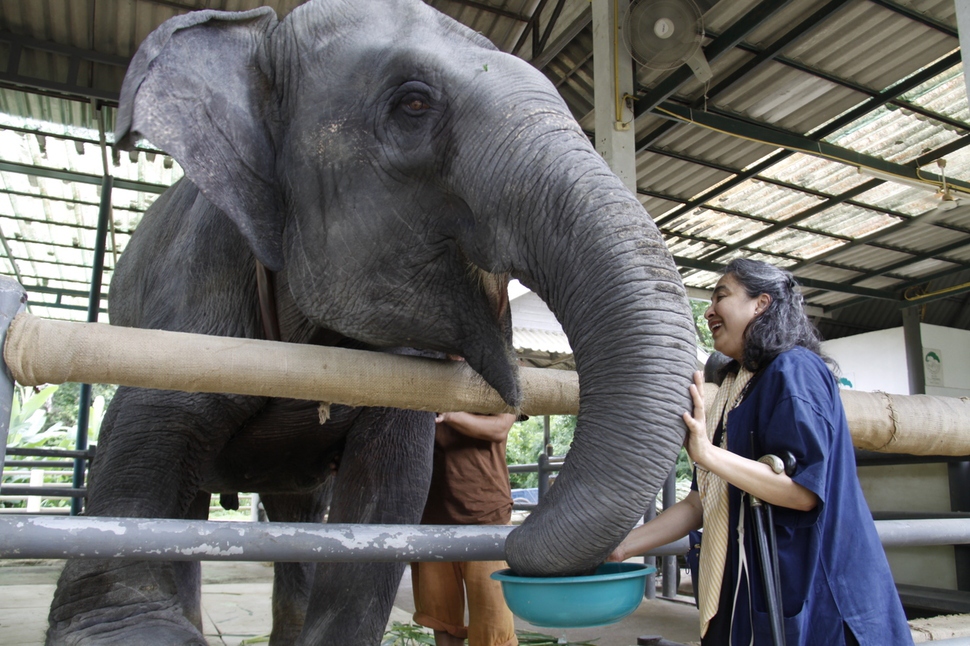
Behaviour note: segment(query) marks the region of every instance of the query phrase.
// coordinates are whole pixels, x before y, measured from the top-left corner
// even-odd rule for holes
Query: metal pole
[[[970,461],[961,461],[947,464],[951,511],[958,512],[970,512]],[[957,584],[957,589],[963,591],[970,591],[970,546],[954,546],[954,553]]]
[[[547,455],[548,447],[544,447],[544,452],[539,455],[537,468],[538,476],[538,485],[537,498],[540,502],[548,491],[549,487],[549,456]]]
[[[541,501],[543,497],[547,492],[549,488],[549,458],[552,454],[550,426],[550,416],[546,415],[543,418],[543,440],[542,451],[538,458],[537,472],[538,476],[537,493],[537,500]]]
[[[668,598],[674,598],[677,594],[678,582],[678,572],[677,557],[672,555],[662,557],[662,596]],[[676,465],[668,476],[664,483],[662,490],[662,503],[664,511],[676,503]]]
[[[902,308],[905,353],[908,371],[910,395],[925,394],[925,381],[920,320],[921,306]]]
[[[656,598],[656,578],[655,574],[650,574],[646,577],[644,598],[652,600]],[[651,501],[643,517],[644,524],[656,517],[655,501]],[[644,564],[650,567],[656,567],[656,557],[652,555],[644,555],[643,560]]]
[[[10,323],[17,314],[24,310],[27,299],[26,293],[20,284],[9,278],[0,276],[0,349],[3,345]],[[5,364],[0,379],[0,479],[2,479],[3,463],[5,459],[7,442],[14,390],[14,381]]]
[[[113,179],[110,175],[105,174],[102,179],[98,224],[97,228],[87,318],[88,323],[97,322],[100,308],[101,292],[108,225],[111,217],[111,199]],[[91,384],[81,384],[75,450],[83,451],[87,450],[89,418],[92,389]],[[86,458],[77,458],[74,463],[73,488],[78,489],[84,486]],[[82,511],[82,498],[72,498],[71,515],[76,516]]]

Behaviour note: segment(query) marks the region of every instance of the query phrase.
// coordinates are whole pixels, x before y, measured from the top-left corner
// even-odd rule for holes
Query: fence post
[[[646,577],[644,598],[652,600],[656,598],[656,578],[655,574],[650,574]],[[650,501],[643,517],[644,524],[656,517],[656,505],[655,499]],[[644,564],[649,567],[655,567],[656,563],[656,557],[652,556],[644,556],[643,559]]]
[[[5,342],[9,326],[14,317],[26,308],[27,295],[22,286],[14,280],[0,275],[0,350]],[[2,479],[3,463],[5,459],[8,434],[14,392],[14,381],[5,364],[0,374],[0,479]]]
[[[111,201],[113,178],[106,174],[102,178],[99,214],[96,236],[87,317],[89,323],[97,322],[100,309],[106,239],[111,213]],[[92,399],[92,384],[83,383],[80,387],[78,418],[75,447],[79,451],[85,451],[88,447],[89,410]],[[80,488],[84,486],[86,464],[86,458],[76,458],[72,479],[74,488]],[[71,502],[71,515],[76,516],[82,511],[82,498],[74,497]]]
[[[662,596],[668,598],[672,598],[676,596],[677,592],[677,587],[678,569],[676,556],[664,556],[662,559]],[[676,464],[665,481],[662,490],[662,504],[664,510],[676,503]]]
[[[537,499],[540,503],[549,488],[549,455],[550,447],[546,445],[544,452],[538,456],[537,473],[538,471],[538,484]]]
[[[30,488],[39,488],[43,487],[45,473],[43,469],[33,467],[30,471]],[[41,508],[42,498],[40,495],[27,496],[26,503],[26,511],[29,513],[39,513]]]

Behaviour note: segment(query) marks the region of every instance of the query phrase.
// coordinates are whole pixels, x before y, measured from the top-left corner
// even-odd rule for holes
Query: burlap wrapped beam
[[[66,382],[105,383],[193,392],[225,392],[249,395],[287,397],[350,405],[390,406],[433,411],[466,411],[491,413],[509,410],[499,396],[472,370],[462,363],[313,346],[46,320],[22,312],[11,324],[3,356],[13,377],[24,386]],[[953,398],[842,391],[842,397],[856,447],[893,454],[970,456],[970,400]],[[520,374],[524,397],[522,412],[532,415],[577,413],[580,389],[576,372],[522,368]],[[709,384],[704,390],[708,403],[712,402],[716,387]]]
[[[843,390],[841,396],[855,447],[869,451],[927,456],[970,456],[970,401],[966,398],[941,397],[922,395],[891,395],[886,393]],[[717,391],[717,386],[706,384],[704,395],[709,408]]]
[[[103,383],[192,392],[222,392],[248,395],[285,397],[357,406],[386,406],[432,411],[464,411],[490,413],[508,411],[507,405],[483,379],[464,363],[344,349],[111,326],[106,324],[53,321],[21,313],[11,323],[4,349],[4,359],[13,377],[22,385],[58,384],[66,382]],[[521,368],[520,378],[524,396],[522,411],[528,415],[575,414],[578,408],[579,380],[575,372]]]

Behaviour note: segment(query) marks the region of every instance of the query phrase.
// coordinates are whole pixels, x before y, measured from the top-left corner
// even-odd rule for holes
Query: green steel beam
[[[74,290],[63,288],[53,288],[40,285],[22,285],[26,291],[59,296],[60,297],[73,297],[87,299],[90,295],[90,291]],[[105,293],[101,293],[101,300],[108,300],[108,295]]]
[[[851,279],[846,283],[854,284],[879,275],[887,275],[894,271],[955,250],[960,250],[970,245],[965,238],[928,253],[918,254],[911,249],[870,241],[869,246],[911,256],[907,259],[870,272],[858,267],[830,261],[818,261],[815,257],[808,261],[786,254],[742,246],[741,250],[794,261],[797,265],[787,266],[788,270],[814,265],[819,265],[862,274],[857,278]],[[765,217],[740,212],[711,205],[704,205],[706,210],[771,226],[778,222]],[[725,246],[722,241],[694,235],[689,235],[664,228],[660,230],[666,237],[695,241],[714,246]],[[833,234],[797,225],[787,227],[798,231],[845,242],[839,251],[856,240],[848,236]],[[687,199],[638,188],[638,194],[671,202],[683,204]],[[939,258],[939,260],[970,269],[970,263],[953,259]],[[890,277],[899,280],[909,280],[908,276],[897,274]],[[910,218],[894,212],[886,212],[901,218]],[[822,193],[821,197],[831,197]],[[869,208],[863,204],[859,204],[864,208]],[[907,224],[913,219],[906,219]],[[848,200],[844,203],[853,203]]]
[[[894,233],[911,225],[915,218],[909,218],[904,221],[855,240],[843,246],[820,255],[808,261],[804,261],[790,269],[796,270],[823,260],[857,246],[871,243]],[[970,145],[970,135],[965,135],[958,139],[917,159],[916,163],[921,165],[924,160],[936,159],[956,150]]]
[[[65,197],[45,195],[34,193],[0,188],[0,194],[29,199],[43,200],[87,207],[98,207],[99,203],[90,201]],[[4,217],[22,221],[35,223],[95,230],[96,226],[81,225],[81,224],[38,219],[19,216],[0,215],[0,217]],[[113,211],[124,211],[134,213],[145,213],[147,209],[128,206],[114,205]],[[119,231],[125,234],[126,231]]]
[[[846,79],[786,57],[776,56],[773,60],[782,65],[803,72],[870,97],[878,97],[880,92]],[[934,120],[964,131],[970,131],[970,124],[936,112],[910,102],[895,98],[886,102],[887,104],[920,114]],[[744,43],[740,43],[737,48],[755,55],[759,54],[762,50],[755,46]]]
[[[958,38],[958,34],[956,29],[923,13],[889,0],[870,0],[870,2],[884,7],[894,12],[946,34],[954,38]]]
[[[814,131],[808,139],[812,144],[893,99],[961,62],[960,53],[956,52],[943,58],[927,68],[899,82],[824,126]],[[683,213],[726,192],[735,186],[758,174],[794,154],[792,151],[784,150],[770,156],[762,162],[709,190],[683,207],[659,220],[657,224],[662,225],[679,216]]]
[[[921,172],[914,166],[894,163],[869,155],[772,127],[758,124],[735,117],[688,108],[671,102],[664,102],[655,112],[660,116],[672,118],[729,134],[748,138],[791,151],[839,162],[847,165],[866,168],[919,182],[942,183],[942,176],[928,172]],[[970,182],[948,178],[948,184],[970,192]]]
[[[902,283],[894,287],[894,288],[900,296],[901,307],[908,307],[912,306],[903,297],[906,291],[914,287],[928,284],[935,280],[945,278],[949,276],[967,271],[966,267],[960,266],[958,267],[953,267],[925,276]],[[824,312],[830,313],[866,302],[866,298],[854,298],[843,302],[823,307]],[[945,298],[951,294],[944,294],[939,298]]]
[[[557,38],[547,47],[543,51],[539,56],[529,62],[538,69],[542,70],[564,49],[581,33],[592,23],[592,13],[591,8],[587,7],[583,11],[573,22],[569,24]],[[591,59],[592,53],[581,63],[574,68],[570,75],[576,71],[585,61]]]
[[[8,53],[6,70],[0,71],[0,86],[31,91],[53,92],[75,100],[82,100],[86,102],[93,100],[110,105],[117,106],[120,88],[91,88],[78,83],[78,73],[81,65],[93,63],[127,69],[130,59],[18,35],[3,30],[0,34],[0,44],[6,45]],[[24,49],[38,50],[68,59],[68,73],[65,82],[20,73],[21,54]]]
[[[845,285],[796,276],[797,281],[804,287],[815,289],[821,289],[826,291],[849,294],[882,300],[886,300],[898,303],[901,299],[893,293],[880,290],[848,286]],[[696,259],[679,256],[674,256],[676,266],[712,272],[719,272],[727,265],[700,259]]]
[[[0,172],[12,172],[65,181],[101,185],[102,175],[98,175],[65,170],[46,168],[5,161],[0,161]],[[114,188],[151,193],[160,194],[167,190],[169,186],[144,182],[115,178],[114,183]]]
[[[729,175],[740,174],[742,170],[714,162],[693,157],[673,151],[649,147],[646,152],[698,165],[723,172]],[[762,175],[758,175],[753,178],[763,183],[825,199],[835,197],[827,193]],[[904,220],[909,220],[912,216],[900,212],[855,200],[849,199],[843,203]],[[708,203],[696,207],[723,212],[754,220],[773,223],[777,221],[738,212],[730,212],[716,208]],[[658,198],[683,204],[687,204],[689,200],[681,198],[671,198],[657,193]],[[803,230],[838,239],[843,237],[824,232],[807,229]],[[651,194],[647,191],[638,187],[638,192],[645,194]],[[969,138],[962,146],[970,144]]]
[[[472,0],[447,0],[450,2],[466,6],[485,12],[504,17],[518,22],[529,23],[530,17],[523,14],[516,13],[496,7]]]

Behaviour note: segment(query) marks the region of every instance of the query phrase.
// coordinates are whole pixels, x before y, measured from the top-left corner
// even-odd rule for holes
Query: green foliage
[[[386,632],[381,642],[381,646],[415,646],[423,644],[425,645],[434,646],[435,642],[434,636],[425,628],[421,626],[412,624],[405,624],[395,621],[392,625],[391,629]]]
[[[57,448],[74,449],[79,403],[80,384],[70,383],[61,385],[52,385],[36,392],[31,388],[16,387],[13,401],[8,445],[23,448]],[[96,442],[107,403],[113,395],[117,386],[94,386],[94,396],[89,412],[88,435],[89,441]]]
[[[690,299],[690,303],[695,324],[698,345],[710,354],[714,351],[713,340],[705,318],[704,314],[710,304],[709,301]]]
[[[681,448],[676,464],[676,478],[679,482],[685,480],[689,482],[693,479],[693,464],[688,455],[686,449]]]
[[[10,424],[7,444],[12,447],[23,448],[45,448],[74,449],[76,445],[76,433],[80,384],[51,385],[39,390],[16,386],[12,403]],[[90,441],[96,442],[107,402],[114,393],[116,386],[94,387],[95,396],[89,411],[88,437]],[[46,470],[45,483],[70,486],[72,479],[70,472],[59,467],[54,471]],[[29,474],[11,470],[4,475],[10,483],[22,484],[30,481]],[[41,504],[45,507],[61,507],[71,504],[67,499],[44,499]],[[2,502],[3,507],[25,507],[25,501]]]
[[[47,422],[48,411],[44,406],[58,388],[58,386],[48,386],[38,392],[17,385],[14,390],[7,443],[8,445],[30,447],[38,446],[37,441],[38,436],[42,434]]]
[[[506,449],[507,464],[535,464],[543,450],[543,416],[534,416],[523,422],[516,422],[510,431]],[[550,442],[553,447],[553,455],[562,456],[567,452],[572,442],[576,424],[576,416],[550,416]],[[527,488],[536,487],[538,483],[537,473],[523,473],[521,474],[510,474],[510,480],[513,488]]]
[[[79,409],[81,383],[65,383],[60,386],[55,393],[50,406],[50,422],[59,423],[68,428],[76,428]],[[101,384],[93,384],[92,389],[92,406],[89,416],[89,441],[96,442],[104,412],[117,390],[117,385]]]

